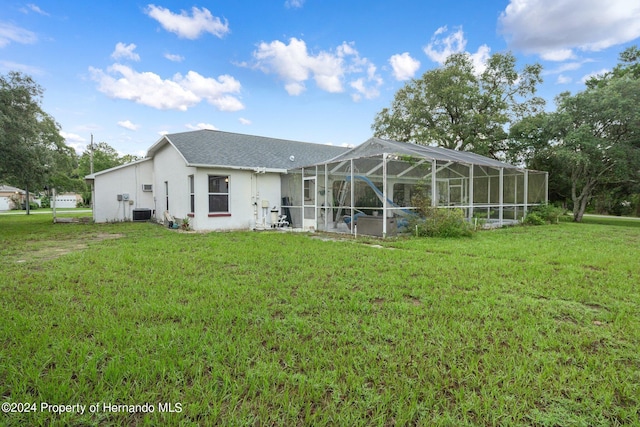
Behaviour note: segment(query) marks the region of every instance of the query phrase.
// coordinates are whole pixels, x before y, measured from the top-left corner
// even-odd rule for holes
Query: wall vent
[[[142,184],[142,191],[145,192],[151,192],[152,190],[152,184]]]

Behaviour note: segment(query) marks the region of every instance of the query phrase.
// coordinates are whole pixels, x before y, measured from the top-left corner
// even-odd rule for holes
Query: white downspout
[[[469,218],[470,222],[473,217],[474,211],[474,165],[470,163],[469,168],[469,189],[468,193],[469,201]]]
[[[437,164],[435,159],[430,163],[432,163],[431,168],[432,168],[431,179],[431,206],[434,207],[438,206],[438,204],[436,200],[437,196],[437,187],[436,189],[437,183],[436,175],[437,173]]]
[[[503,226],[503,203],[504,199],[503,194],[504,187],[503,186],[504,172],[504,168],[501,167],[499,170],[499,226]]]
[[[388,209],[387,196],[387,154],[383,153],[383,195],[383,212],[382,235],[383,239],[386,238],[387,232],[387,207]]]

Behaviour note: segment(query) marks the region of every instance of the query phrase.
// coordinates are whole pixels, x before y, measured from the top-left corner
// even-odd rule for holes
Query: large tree
[[[51,177],[64,171],[69,172],[73,166],[69,160],[73,155],[73,150],[65,144],[60,134],[60,127],[51,116],[41,109],[42,88],[29,76],[16,72],[10,72],[5,76],[0,76],[0,153],[0,180],[25,188],[28,197],[29,190],[43,187]]]
[[[626,188],[627,195],[637,186],[640,177],[640,76],[632,71],[637,70],[635,62],[626,66],[619,66],[612,72],[589,81],[585,90],[574,95],[563,93],[556,98],[557,111],[524,120],[510,128],[513,141],[511,148],[529,167],[541,168],[550,172],[550,189],[572,201],[574,221],[581,221],[588,205],[594,196]],[[632,51],[625,51],[621,57],[628,56]]]
[[[89,203],[91,196],[91,191],[84,181],[84,177],[90,174],[93,162],[93,172],[98,172],[138,160],[138,156],[128,154],[120,156],[119,152],[105,142],[91,143],[80,156],[78,162],[78,166],[75,173],[75,178],[82,183],[77,191],[82,193],[83,198],[86,203]]]
[[[506,148],[508,126],[512,122],[539,111],[544,107],[544,100],[535,96],[536,87],[542,80],[540,76],[541,68],[539,64],[527,65],[520,71],[516,70],[516,61],[514,55],[496,53],[490,57],[483,72],[478,73],[468,53],[458,53],[450,56],[441,67],[428,71],[420,78],[411,81],[397,92],[390,108],[385,108],[376,115],[372,128],[376,136],[401,141],[427,145],[435,144],[446,148],[469,151],[499,159]]]
[[[91,174],[91,169],[93,166],[93,172],[99,172],[126,163],[126,162],[121,159],[118,152],[106,142],[100,142],[88,147],[79,158],[79,173],[81,177]]]

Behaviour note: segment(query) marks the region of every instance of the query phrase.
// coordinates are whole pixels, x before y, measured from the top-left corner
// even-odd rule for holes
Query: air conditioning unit
[[[142,191],[145,192],[151,192],[152,190],[152,184],[142,184]]]

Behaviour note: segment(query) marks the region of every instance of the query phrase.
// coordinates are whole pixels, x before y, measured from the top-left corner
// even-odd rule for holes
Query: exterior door
[[[316,228],[317,222],[316,213],[317,215],[316,204],[317,197],[316,194],[316,176],[311,177],[305,177],[303,181],[303,212],[304,210],[303,228],[307,230]]]

